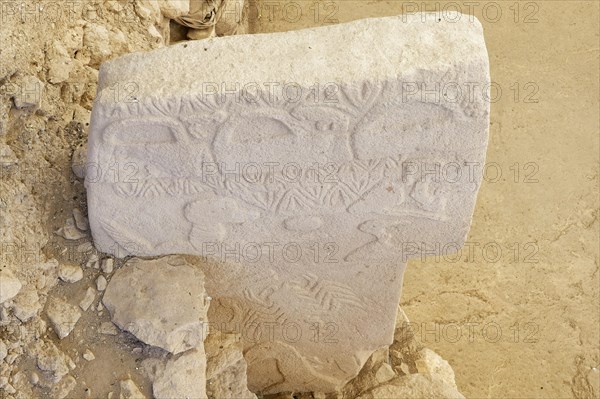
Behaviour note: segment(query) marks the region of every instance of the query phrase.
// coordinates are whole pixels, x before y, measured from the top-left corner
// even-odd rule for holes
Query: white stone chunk
[[[113,272],[114,263],[114,259],[110,258],[105,258],[107,259],[103,259],[101,263],[101,270],[105,273],[109,274]]]
[[[78,240],[87,236],[86,233],[79,230],[76,225],[73,217],[69,217],[65,222],[65,225],[57,230],[56,234],[68,240]]]
[[[165,17],[173,19],[189,13],[190,9],[190,0],[158,0],[160,10]]]
[[[82,211],[77,208],[73,208],[73,217],[77,228],[82,231],[87,231],[89,228],[89,223],[87,218],[83,213]]]
[[[101,275],[97,278],[96,282],[96,286],[98,291],[103,291],[106,289],[107,285],[107,281],[105,277]]]
[[[486,152],[489,122],[489,63],[481,24],[472,16],[452,14],[440,21],[434,14],[416,14],[362,20],[333,26],[265,35],[245,35],[201,40],[121,57],[102,65],[90,128],[87,159],[98,171],[86,174],[90,226],[97,248],[116,257],[191,254],[208,258],[201,266],[212,298],[211,320],[241,331],[250,389],[255,392],[309,391],[332,392],[355,376],[372,352],[392,342],[405,264],[408,259],[454,252],[461,248],[468,234]],[[137,283],[163,281],[159,271],[125,279],[109,295],[114,321],[127,330],[156,331],[155,320],[148,314],[155,304],[147,293],[142,295]],[[158,296],[176,313],[187,305],[164,286]],[[135,87],[130,97],[115,99],[114,87]],[[150,320],[142,327],[138,321],[142,316]],[[116,175],[110,165],[123,167]]]
[[[96,291],[93,287],[88,287],[85,294],[84,298],[80,301],[79,305],[80,307],[83,311],[87,311],[95,299]]]
[[[95,355],[88,349],[86,349],[82,355],[83,358],[87,361],[91,361],[95,359]]]
[[[168,361],[164,369],[160,370],[153,383],[153,394],[156,399],[191,398],[198,399],[206,399],[206,355],[202,344],[198,348],[189,350]]]
[[[184,263],[177,257],[167,257],[150,261],[135,259],[129,261],[113,275],[102,301],[111,314],[113,322],[121,328],[128,331],[147,344],[159,347],[176,354],[201,345],[207,332],[207,315],[208,303],[204,289],[204,278],[203,273]]]
[[[21,289],[22,285],[18,278],[7,268],[0,268],[0,303],[3,303],[11,299],[17,295]]]
[[[59,269],[58,274],[59,278],[64,281],[69,283],[73,283],[79,281],[83,278],[83,269],[78,265],[69,263],[59,264]]]
[[[62,339],[68,336],[74,328],[81,315],[80,309],[76,306],[70,304],[59,298],[52,297],[48,301],[46,307],[46,312],[55,331],[61,340]]]
[[[0,362],[2,362],[6,357],[8,353],[8,350],[6,345],[3,340],[0,340]]]
[[[212,398],[227,399],[256,399],[256,395],[250,391],[247,386],[247,365],[242,353],[243,347],[240,334],[228,334],[217,331],[211,331],[206,341],[204,346],[207,356],[207,362],[206,375],[207,383],[206,387],[208,396]]]

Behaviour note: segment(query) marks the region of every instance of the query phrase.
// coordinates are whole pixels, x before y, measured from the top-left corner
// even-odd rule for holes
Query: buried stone
[[[489,87],[489,66],[481,24],[468,17],[440,21],[418,15],[382,18],[292,32],[217,38],[127,55],[101,65],[98,96],[93,109],[87,160],[97,166],[98,173],[86,175],[91,230],[97,247],[118,257],[186,254],[206,256],[206,262],[198,265],[206,276],[206,290],[213,297],[208,316],[211,323],[241,332],[250,389],[255,392],[307,391],[332,392],[356,375],[372,352],[391,343],[406,257],[402,253],[403,243],[414,242],[437,248],[449,243],[464,244],[482,177],[467,170],[485,161],[490,110],[485,91],[430,95],[438,87]],[[465,168],[464,173],[438,174],[413,165],[434,165]],[[301,91],[292,98],[277,91],[292,81]],[[130,95],[114,98],[114,87],[134,88]],[[250,85],[256,88],[251,97],[234,92]]]

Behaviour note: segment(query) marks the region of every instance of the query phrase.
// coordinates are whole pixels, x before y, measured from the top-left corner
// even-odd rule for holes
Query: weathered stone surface
[[[219,38],[177,45],[147,53],[130,54],[102,65],[90,129],[88,160],[97,170],[86,174],[91,229],[96,247],[115,256],[182,253],[206,256],[210,263],[202,265],[208,290],[214,298],[210,311],[212,320],[241,331],[251,391],[333,391],[355,376],[373,351],[392,342],[404,266],[408,258],[457,251],[466,238],[480,182],[487,141],[489,106],[486,95],[489,82],[488,58],[479,21],[466,17],[438,20],[431,15],[415,14],[278,34]],[[115,99],[114,87],[124,87],[128,95]],[[110,165],[122,167],[116,179]]]
[[[187,351],[167,361],[165,368],[159,371],[153,382],[153,394],[156,399],[191,398],[198,399],[206,399],[206,357],[203,345],[200,345],[198,348]]]
[[[64,263],[59,265],[58,276],[61,280],[69,283],[73,283],[79,281],[83,278],[83,271],[81,267],[77,264],[69,263]]]
[[[247,365],[242,353],[243,348],[240,335],[223,333],[218,331],[211,331],[206,340],[204,346],[207,357],[206,379],[207,381],[206,392],[209,399],[256,399],[256,395],[247,389]]]
[[[22,287],[20,280],[7,268],[0,268],[0,303],[10,300],[18,294]]]
[[[381,385],[358,397],[358,399],[388,399],[392,398],[413,399],[464,399],[463,395],[457,391],[455,387],[447,383],[443,379],[421,374],[409,374],[409,375],[397,377],[388,383]]]
[[[81,311],[78,307],[67,302],[59,298],[53,297],[48,300],[46,307],[46,313],[57,335],[62,339],[69,335],[74,328],[81,315]]]
[[[146,396],[143,394],[141,392],[133,380],[130,379],[120,380],[120,390],[119,399],[146,399]]]
[[[113,322],[123,329],[128,331],[147,344],[159,347],[176,354],[201,345],[207,332],[207,316],[208,302],[204,289],[204,277],[201,271],[197,270],[186,264],[178,257],[166,257],[151,261],[135,259],[129,261],[113,275],[102,300],[112,317]]]

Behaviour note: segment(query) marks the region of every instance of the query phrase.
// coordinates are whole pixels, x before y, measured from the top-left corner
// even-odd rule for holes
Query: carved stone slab
[[[374,350],[391,343],[406,259],[458,250],[466,238],[481,178],[489,125],[489,67],[482,29],[477,19],[457,13],[438,21],[432,14],[413,14],[277,34],[226,37],[175,45],[148,53],[131,54],[103,64],[91,123],[86,181],[91,227],[96,247],[117,256],[152,256],[178,253],[204,256],[207,291],[213,298],[209,313],[212,328],[241,332],[249,371],[249,386],[254,392],[305,391],[331,392],[353,377]]]

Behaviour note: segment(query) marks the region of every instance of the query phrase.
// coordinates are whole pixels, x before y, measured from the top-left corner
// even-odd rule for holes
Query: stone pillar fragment
[[[409,258],[456,252],[463,244],[470,225],[487,145],[489,117],[489,64],[481,24],[471,16],[455,14],[440,20],[432,14],[418,14],[359,21],[321,28],[274,34],[226,37],[186,43],[145,53],[131,54],[103,64],[90,128],[87,179],[90,224],[96,247],[117,256],[153,256],[177,253],[203,256],[207,290],[213,298],[208,316],[213,328],[242,333],[250,390],[266,393],[285,391],[334,391],[354,376],[373,351],[392,342],[404,266]]]

